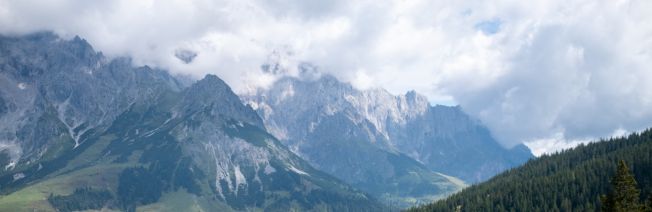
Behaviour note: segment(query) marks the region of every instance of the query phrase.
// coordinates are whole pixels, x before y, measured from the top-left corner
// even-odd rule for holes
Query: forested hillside
[[[453,211],[457,210],[466,211],[595,211],[600,210],[601,206],[600,196],[608,194],[613,190],[612,181],[615,175],[620,159],[627,163],[640,189],[639,200],[643,202],[652,198],[652,128],[640,133],[635,133],[626,137],[604,140],[586,145],[581,145],[575,148],[550,155],[545,155],[530,161],[520,167],[505,172],[484,183],[472,186],[446,199],[421,207],[410,209],[410,211]]]

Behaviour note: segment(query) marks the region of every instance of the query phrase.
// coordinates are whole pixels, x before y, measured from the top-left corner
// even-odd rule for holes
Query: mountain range
[[[445,197],[464,188],[469,183],[481,182],[502,171],[520,164],[533,157],[526,147],[504,148],[481,123],[465,114],[461,107],[433,106],[422,96],[413,91],[397,97],[382,89],[358,90],[328,74],[281,78],[268,88],[237,96],[223,80],[213,74],[196,81],[171,76],[166,70],[136,65],[127,57],[108,58],[81,38],[63,39],[48,31],[22,36],[0,36],[0,207],[0,211],[67,211],[104,209],[134,211],[185,211],[189,210],[228,211],[256,210],[273,211],[381,211],[407,207]]]
[[[487,128],[464,113],[460,107],[431,106],[425,97],[411,90],[403,95],[395,96],[383,89],[360,90],[329,75],[315,77],[313,72],[303,77],[284,77],[269,88],[259,90],[256,94],[243,96],[244,101],[255,109],[262,118],[268,130],[298,155],[316,167],[354,186],[398,205],[411,205],[431,201],[455,192],[465,186],[462,182],[474,183],[480,182],[505,170],[523,163],[533,156],[523,144],[510,149],[502,146],[493,138]]]
[[[287,211],[292,210],[377,211],[386,208],[372,197],[314,168],[290,151],[264,129],[263,123],[254,110],[242,104],[238,96],[218,77],[210,75],[185,88],[165,71],[145,67],[135,67],[128,58],[108,59],[94,50],[86,41],[78,37],[71,40],[64,40],[50,33],[38,33],[26,36],[0,38],[0,101],[2,107],[0,133],[0,162],[3,168],[0,172],[0,211],[58,210],[65,211],[108,208],[121,210],[170,211],[205,210],[211,211],[246,210]]]

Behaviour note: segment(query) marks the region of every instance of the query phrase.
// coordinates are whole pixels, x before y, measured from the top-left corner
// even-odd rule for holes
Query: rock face
[[[30,163],[47,153],[47,148],[49,143],[72,139],[74,149],[80,144],[83,136],[88,130],[106,128],[121,113],[137,100],[146,101],[153,98],[159,88],[177,90],[181,89],[173,78],[159,70],[153,70],[147,67],[132,67],[130,59],[124,58],[108,61],[100,54],[96,53],[87,42],[78,37],[68,41],[63,41],[51,33],[40,33],[18,38],[6,37],[1,38],[0,55],[0,96],[7,108],[1,117],[0,130],[0,143],[12,152],[11,163],[4,166],[6,170],[18,164]]]
[[[400,96],[394,96],[382,89],[359,91],[331,76],[326,75],[316,80],[300,80],[296,78],[285,78],[278,81],[270,88],[242,98],[258,111],[269,131],[285,143],[292,150],[315,166],[354,185],[358,182],[370,182],[381,177],[394,178],[391,173],[375,166],[380,160],[361,159],[377,157],[372,152],[385,152],[404,156],[421,164],[433,171],[457,177],[467,182],[479,182],[487,179],[504,170],[527,161],[532,155],[524,145],[507,150],[494,140],[487,128],[464,113],[460,107],[431,106],[426,98],[412,91]],[[357,170],[367,170],[368,176],[358,172],[341,172],[347,168]],[[357,149],[345,149],[344,144]]]
[[[273,136],[266,132],[262,120],[253,109],[242,104],[240,100],[221,79],[210,75],[188,87],[184,87],[166,72],[145,67],[134,67],[128,58],[106,59],[82,39],[63,40],[50,33],[39,33],[21,37],[0,37],[0,162],[2,166],[0,173],[0,209],[43,210],[81,210],[107,208],[126,210],[197,210],[218,211],[263,209],[273,211],[305,210],[376,211],[385,208],[375,200],[332,177],[315,169],[284,146]],[[41,191],[36,199],[23,198],[24,192],[34,190]],[[92,204],[82,204],[78,199],[85,199]],[[23,199],[18,204],[9,199]]]

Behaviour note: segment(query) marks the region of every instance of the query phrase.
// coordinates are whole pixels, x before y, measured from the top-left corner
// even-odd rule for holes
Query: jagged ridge
[[[368,196],[313,168],[282,145],[263,128],[261,120],[251,108],[244,106],[228,86],[216,76],[208,76],[186,89],[165,71],[142,67],[134,67],[128,58],[107,59],[94,51],[86,41],[77,37],[71,40],[63,40],[50,33],[39,33],[22,37],[0,37],[0,97],[3,105],[0,130],[0,161],[5,168],[0,174],[0,210],[73,210],[96,209],[87,207],[104,207],[127,210],[206,210],[213,211],[257,209],[286,211],[291,209],[306,210],[382,210],[383,206]],[[93,205],[64,201],[78,199],[93,194],[103,194]]]

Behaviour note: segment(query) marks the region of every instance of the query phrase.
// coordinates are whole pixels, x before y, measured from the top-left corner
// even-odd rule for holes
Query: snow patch
[[[276,169],[269,164],[267,164],[264,169],[264,173],[268,175],[272,173],[276,172]]]
[[[247,185],[246,178],[242,173],[239,166],[235,166],[234,171],[235,175],[236,187],[240,185]],[[237,192],[237,189],[236,190]]]
[[[233,190],[236,196],[238,195],[238,192],[240,185],[247,185],[246,179],[244,175],[242,173],[239,166],[234,166],[235,183],[233,186]]]
[[[309,174],[291,165],[289,168],[289,170],[293,171],[294,172],[302,175],[306,175],[309,176]]]
[[[15,168],[16,165],[22,153],[22,150],[19,145],[15,144],[17,143],[13,141],[6,142],[8,141],[0,141],[0,152],[2,152],[6,150],[6,152],[10,158],[10,159],[9,163],[5,166],[5,170],[9,170]]]
[[[27,88],[27,84],[25,83],[18,83],[17,86],[19,89],[23,90]]]
[[[80,144],[79,142],[80,138],[84,133],[90,129],[90,127],[86,127],[77,131],[77,133],[75,133],[75,129],[76,129],[84,124],[85,122],[74,119],[74,117],[69,117],[71,118],[66,119],[66,112],[69,106],[70,97],[63,102],[63,103],[56,105],[59,120],[65,125],[69,134],[74,141],[75,143],[73,149],[77,148]]]
[[[313,121],[309,123],[308,128],[309,126],[309,131],[310,133],[314,132],[315,128],[316,130],[317,123]]]
[[[291,84],[289,84],[286,89],[285,89],[282,91],[278,100],[279,102],[291,97],[295,95],[294,86]]]
[[[13,175],[13,181],[16,181],[21,179],[25,177],[25,173],[24,175],[21,171],[20,173],[17,173]]]

